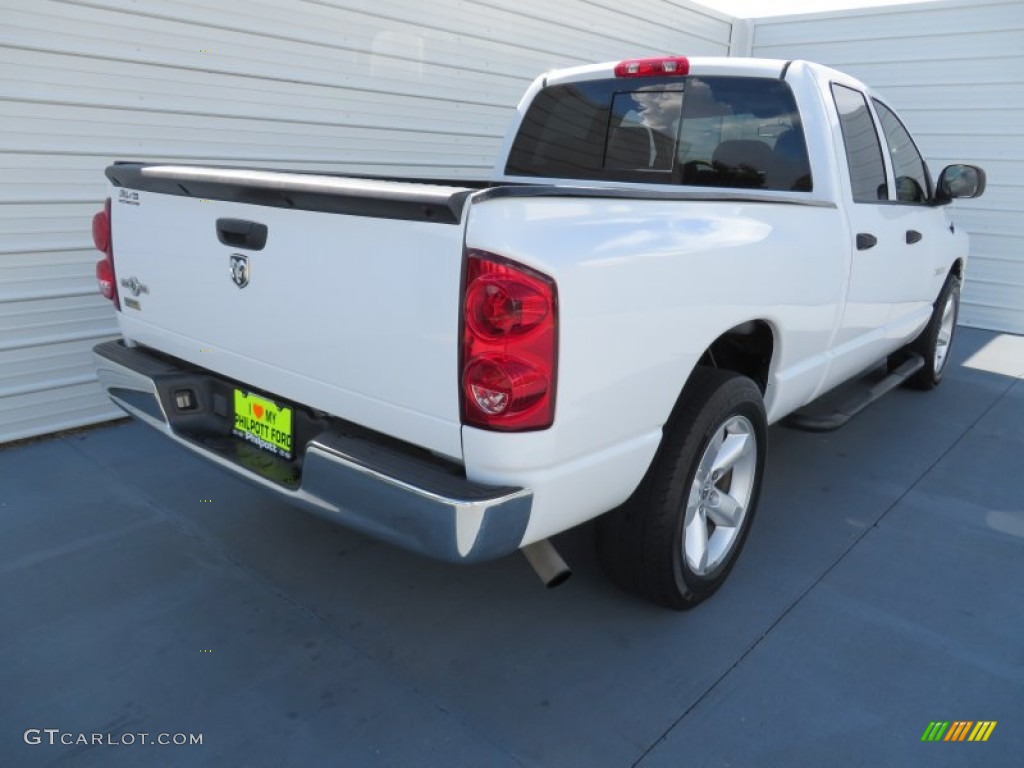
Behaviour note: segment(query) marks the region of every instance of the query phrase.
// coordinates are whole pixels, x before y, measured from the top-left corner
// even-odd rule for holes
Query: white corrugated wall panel
[[[878,89],[903,117],[935,174],[950,162],[974,162],[986,168],[989,188],[980,200],[955,202],[951,209],[954,220],[972,234],[972,258],[963,297],[962,323],[1024,334],[1024,2],[953,0],[822,14],[754,20],[752,56],[811,59],[848,72]]]
[[[488,174],[511,112],[529,81],[548,68],[647,54],[727,55],[732,26],[730,18],[682,0],[615,2],[611,0],[458,0],[369,2],[365,0],[210,0],[204,3],[175,0],[0,0],[0,443],[117,416],[95,384],[88,350],[117,333],[112,310],[95,292],[89,225],[105,194],[104,167],[117,158],[273,166],[305,170],[477,178]]]

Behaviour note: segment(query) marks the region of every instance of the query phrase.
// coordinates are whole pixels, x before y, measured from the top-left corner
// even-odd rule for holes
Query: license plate
[[[292,409],[275,403],[267,399],[235,389],[234,394],[234,434],[271,453],[286,459],[293,459]]]

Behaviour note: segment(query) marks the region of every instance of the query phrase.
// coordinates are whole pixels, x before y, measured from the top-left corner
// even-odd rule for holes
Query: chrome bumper
[[[139,420],[159,430],[187,448],[227,470],[335,522],[412,551],[449,562],[475,562],[499,557],[518,550],[530,516],[533,495],[529,489],[489,486],[467,480],[457,465],[423,456],[387,440],[375,440],[367,431],[335,419],[320,419],[303,447],[297,440],[296,461],[288,462],[266,455],[230,436],[230,414],[218,413],[210,392],[232,385],[213,374],[156,356],[140,348],[128,348],[120,340],[99,345],[93,349],[98,379],[115,404]],[[199,407],[182,414],[177,408],[171,391],[189,388],[198,394]]]

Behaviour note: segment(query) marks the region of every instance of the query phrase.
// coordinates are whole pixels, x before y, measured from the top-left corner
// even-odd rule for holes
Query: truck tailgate
[[[250,389],[326,412],[453,458],[461,458],[458,382],[459,298],[463,239],[462,204],[468,189],[293,174],[168,167],[126,169],[113,165],[107,174],[120,188],[113,189],[112,220],[115,269],[122,301],[122,330],[127,338],[236,380]],[[243,233],[249,223],[266,228],[265,245]]]

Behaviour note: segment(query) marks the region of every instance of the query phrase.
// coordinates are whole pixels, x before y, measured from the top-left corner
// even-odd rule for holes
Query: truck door
[[[872,99],[886,142],[894,180],[893,203],[890,215],[898,221],[903,230],[903,246],[894,266],[893,279],[899,282],[900,301],[894,307],[893,324],[912,326],[926,321],[945,276],[945,266],[939,258],[939,242],[949,236],[948,221],[943,210],[930,204],[932,194],[930,178],[924,161],[908,131],[894,112],[879,99]]]
[[[833,359],[825,386],[839,382],[871,365],[889,352],[892,346],[887,327],[894,317],[894,306],[910,301],[906,264],[901,262],[906,248],[906,231],[909,227],[897,207],[892,205],[882,145],[866,96],[857,89],[834,82],[831,89],[839,120],[839,129],[836,139],[845,149],[846,164],[840,163],[840,176],[846,170],[846,206],[849,216],[853,255],[846,306],[833,346]]]

